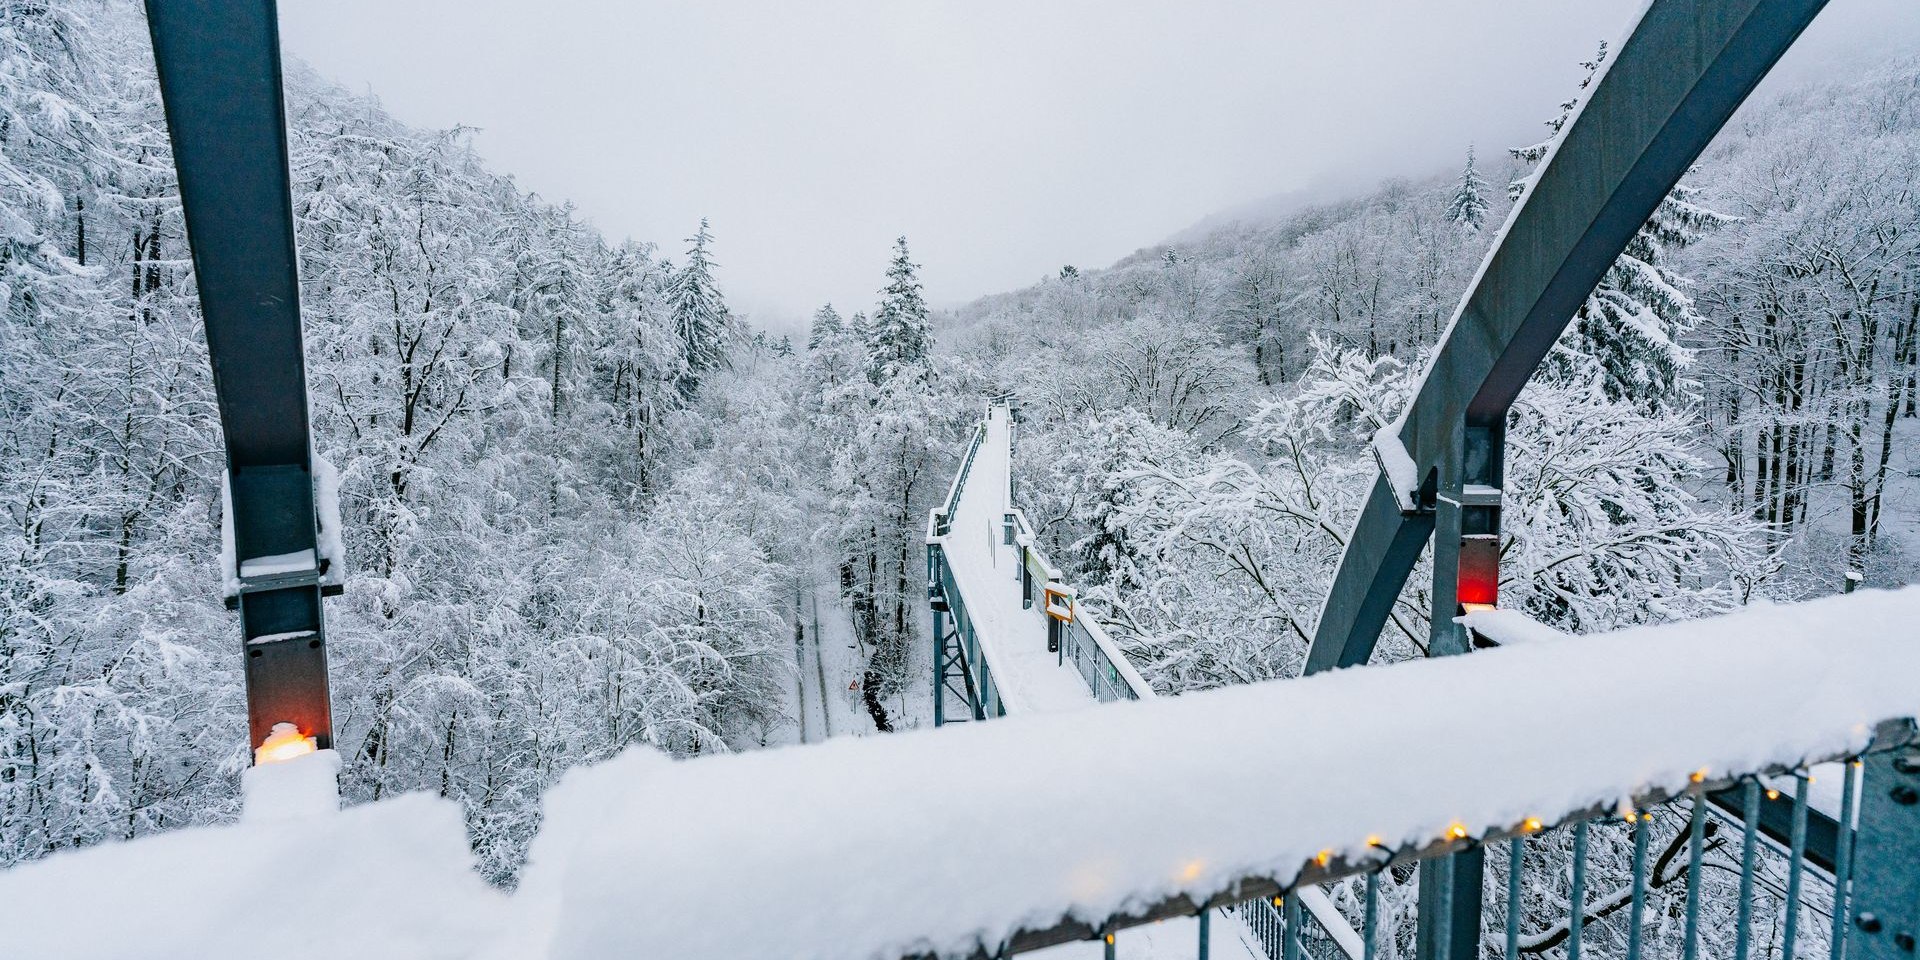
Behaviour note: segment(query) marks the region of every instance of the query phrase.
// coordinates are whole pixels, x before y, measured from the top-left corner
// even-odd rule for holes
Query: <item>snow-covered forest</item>
[[[467,131],[409,129],[370,100],[294,67],[287,90],[311,400],[320,453],[339,470],[349,566],[344,595],[327,603],[336,737],[348,802],[425,789],[460,800],[488,878],[510,884],[537,824],[539,795],[566,770],[644,742],[684,757],[793,741],[809,696],[843,698],[870,731],[928,722],[924,528],[987,397],[1014,392],[1024,407],[1017,492],[1028,516],[1146,678],[1168,693],[1298,673],[1333,566],[1374,467],[1366,439],[1396,414],[1543,146],[1462,144],[1460,168],[1330,204],[1184,236],[1107,267],[1067,266],[1037,285],[942,312],[927,304],[909,240],[873,252],[872,300],[820,306],[803,344],[759,331],[727,308],[726,224],[686,223],[685,236],[613,242],[568,203],[531,194],[476,158]],[[1840,591],[1852,570],[1871,586],[1920,580],[1920,62],[1905,60],[1757,98],[1737,117],[1590,298],[1511,421],[1502,594],[1544,622],[1576,634]],[[96,841],[233,818],[247,751],[236,626],[219,599],[221,439],[160,106],[139,7],[121,0],[0,1],[0,842],[0,867]],[[1426,573],[1415,574],[1378,656],[1411,657],[1425,641]],[[798,651],[796,627],[820,643],[821,617],[851,626],[842,675]],[[1539,90],[1550,137],[1580,91]]]

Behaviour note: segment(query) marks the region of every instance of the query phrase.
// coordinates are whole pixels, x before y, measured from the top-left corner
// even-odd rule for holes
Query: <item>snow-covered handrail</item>
[[[1079,601],[1077,591],[1067,584],[1060,570],[1041,549],[1023,510],[1015,508],[1009,510],[1015,521],[1015,542],[1025,550],[1030,563],[1042,571],[1045,580],[1065,588],[1071,596],[1072,618],[1066,629],[1092,647],[1095,664],[1108,668],[1111,672],[1109,683],[1114,683],[1128,695],[1124,699],[1147,699],[1156,696],[1150,685],[1132,664],[1104,628]],[[1089,675],[1088,680],[1099,694],[1099,683]]]
[[[928,541],[946,533],[942,526],[950,520],[962,494],[976,454],[985,437],[986,427],[984,420],[974,431],[961,464],[952,481],[942,507],[934,511],[929,520]]]
[[[435,956],[475,958],[971,956],[1043,946],[1430,856],[1588,816],[1609,816],[1752,776],[1909,744],[1920,703],[1920,648],[1910,638],[1920,613],[1920,586],[1744,611],[1721,617],[1110,706],[677,762],[646,747],[568,774],[548,795],[525,877],[511,897],[488,888],[470,870],[457,806],[422,793],[292,820],[251,823],[206,827],[68,853],[0,872],[0,927],[22,956],[370,957]],[[353,917],[339,924],[261,920],[262,892],[285,888],[304,915]],[[752,922],[739,922],[741,886],[753,889]],[[1394,711],[1352,711],[1353,703],[1394,704]],[[1444,741],[1408,734],[1448,730]]]
[[[1085,702],[1087,692],[1097,701],[1152,697],[1152,689],[1099,624],[1081,607],[1059,570],[1040,550],[1023,511],[1013,507],[1012,455],[1014,406],[1009,396],[991,398],[951,486],[946,504],[930,513],[927,538],[929,596],[940,636],[934,666],[937,725],[945,719],[944,689],[961,687],[976,719],[1029,709],[1052,709]],[[973,484],[982,462],[988,463],[986,483],[999,484],[994,489]],[[1068,659],[1079,683],[1054,678],[1067,675]]]
[[[1727,786],[1739,778],[1898,745],[1912,736],[1910,724],[1891,722],[1920,713],[1920,647],[1910,642],[1911,624],[1920,620],[1920,587],[1737,612],[1726,617],[1224,689],[1136,703],[680,763],[631,755],[561,787],[548,808],[578,847],[537,844],[524,891],[557,890],[555,957],[756,955],[869,957],[1029,949],[1435,855],[1482,842]],[[753,924],[731,924],[740,877],[752,877],[758,900]],[[1396,710],[1354,713],[1353,703],[1395,704]],[[1449,730],[1445,741],[1408,734]]]

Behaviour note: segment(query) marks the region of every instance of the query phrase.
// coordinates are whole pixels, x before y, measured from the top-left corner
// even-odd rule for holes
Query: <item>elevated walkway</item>
[[[991,400],[951,487],[945,506],[929,519],[929,591],[935,612],[937,726],[950,720],[1075,711],[1105,701],[1154,699],[1155,693],[1098,624],[1078,607],[1074,592],[1039,547],[1022,511],[1012,504],[1012,462],[1016,414],[1008,398]],[[1282,955],[1279,933],[1285,925],[1280,912],[1262,900],[1208,915],[1207,956],[1231,960],[1274,960]],[[1128,958],[1193,957],[1201,934],[1198,917],[1173,917],[1128,933],[1125,954]],[[1333,921],[1303,920],[1301,926],[1332,946],[1358,940],[1319,890],[1302,890],[1312,915]],[[1036,954],[1049,960],[1102,956],[1107,946],[1097,941],[1063,944]],[[948,694],[958,694],[965,709],[957,718],[945,710]],[[1360,956],[1358,949],[1332,956]]]
[[[936,705],[936,725],[953,720],[1082,708],[1101,701],[1147,699],[1154,693],[1096,622],[1083,615],[1071,588],[1039,548],[1022,512],[1011,504],[1011,464],[1015,425],[1014,407],[1004,398],[991,401],[943,506],[931,514],[927,539],[930,595],[934,612]]]

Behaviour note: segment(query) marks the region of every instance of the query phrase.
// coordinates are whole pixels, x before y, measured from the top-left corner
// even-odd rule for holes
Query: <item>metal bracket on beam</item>
[[[1920,935],[1920,872],[1913,866],[1920,861],[1920,748],[1910,745],[1895,751],[1872,755],[1864,761],[1857,835],[1854,840],[1851,927],[1847,932],[1846,955],[1855,960],[1907,960],[1915,955]]]

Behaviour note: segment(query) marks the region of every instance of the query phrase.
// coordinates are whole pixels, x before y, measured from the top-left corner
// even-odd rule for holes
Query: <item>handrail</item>
[[[1915,740],[1909,722],[1873,723],[1912,715],[1920,690],[1920,649],[1903,641],[1920,607],[1920,587],[1736,612],[1723,617],[1265,683],[841,743],[833,751],[770,751],[644,768],[644,817],[630,804],[593,805],[595,820],[565,824],[567,836],[592,836],[575,877],[609,876],[638,859],[651,866],[620,891],[582,901],[567,915],[577,943],[625,944],[636,955],[688,955],[692,942],[656,928],[663,913],[675,915],[672,930],[707,931],[727,913],[741,878],[779,878],[737,952],[746,955],[1004,954],[1122,931],[1126,928],[1479,847],[1491,858],[1522,839],[1530,874],[1565,884],[1566,835],[1535,839],[1554,825],[1591,821],[1595,850],[1614,849],[1624,814],[1650,811],[1661,847],[1711,805],[1692,799],[1733,785],[1752,797],[1754,777],[1873,754],[1842,783],[1864,783],[1852,888],[1862,909],[1896,917],[1889,872],[1911,867],[1899,844],[1917,774],[1908,759],[1881,754]],[[1661,859],[1649,909],[1678,909],[1691,854],[1683,842],[1679,860]],[[1722,825],[1703,847],[1718,867],[1739,854],[1745,830]],[[1704,912],[1716,937],[1732,920],[1729,901],[1708,886]],[[1582,902],[1594,907],[1622,875],[1608,858]],[[1565,895],[1549,913],[1533,907],[1523,934],[1567,916]],[[1352,721],[1339,711],[1353,702],[1397,705]],[[1590,943],[1623,932],[1622,915],[1585,931]],[[718,838],[732,838],[724,868],[711,863]],[[885,782],[887,803],[870,803],[874,783]],[[1666,942],[1644,956],[1679,956]]]
[[[1072,594],[1072,618],[1066,625],[1069,633],[1077,633],[1093,648],[1096,663],[1108,668],[1113,673],[1109,683],[1118,683],[1127,695],[1124,699],[1149,699],[1157,695],[1103,627],[1079,601],[1076,590],[1066,582],[1062,572],[1038,546],[1038,540],[1021,508],[1015,507],[1009,511],[1014,519],[1016,531],[1015,542],[1023,548],[1032,562],[1041,568],[1046,583],[1064,588]],[[1083,670],[1083,674],[1098,695],[1100,691],[1098,683]]]
[[[945,524],[950,522],[971,470],[975,456],[984,439],[986,427],[984,419],[975,429],[960,467],[950,485],[949,491],[942,507],[930,512],[928,541],[946,534]]]
[[[1375,857],[1353,860],[1335,854],[1308,862],[1291,878],[1267,877],[1243,879],[1223,893],[1198,901],[1184,895],[1166,898],[1095,925],[1072,917],[1050,927],[1022,930],[1007,941],[1007,952],[1019,953],[1097,937],[1115,930],[1195,914],[1206,909],[1226,908],[1250,899],[1275,900],[1299,889],[1381,872],[1393,866],[1434,859],[1478,847],[1490,848],[1509,840],[1525,839],[1585,822],[1615,818],[1622,810],[1643,811],[1739,787],[1757,778],[1798,774],[1811,767],[1838,762],[1854,765],[1864,757],[1889,753],[1919,741],[1912,718],[1898,718],[1877,724],[1872,742],[1866,750],[1834,753],[1793,765],[1768,765],[1733,776],[1706,777],[1684,791],[1653,790],[1631,796],[1623,802],[1591,805],[1550,821],[1532,820],[1472,836],[1464,832],[1432,842],[1394,848],[1379,846]]]

